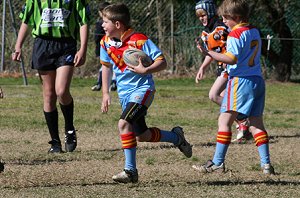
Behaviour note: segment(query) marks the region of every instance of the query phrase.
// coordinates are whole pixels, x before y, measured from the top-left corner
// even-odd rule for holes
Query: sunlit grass
[[[157,92],[153,103],[149,109],[146,117],[148,126],[169,130],[178,125],[184,128],[186,138],[193,144],[193,158],[186,158],[174,145],[167,143],[138,143],[137,156],[137,162],[140,178],[140,183],[132,185],[118,185],[112,182],[111,176],[123,170],[124,162],[123,153],[117,128],[117,123],[121,113],[121,109],[116,92],[112,92],[112,103],[107,114],[101,114],[101,92],[93,92],[90,88],[96,79],[74,78],[71,89],[75,104],[75,112],[74,121],[78,134],[78,146],[75,152],[52,155],[47,154],[49,137],[42,109],[42,96],[40,83],[38,77],[29,77],[29,86],[24,86],[21,78],[0,78],[0,85],[4,92],[4,98],[0,100],[0,159],[5,162],[5,171],[0,174],[0,194],[4,197],[215,197],[219,196],[228,197],[254,197],[259,194],[265,197],[297,197],[300,178],[299,170],[300,148],[299,142],[300,134],[300,107],[300,84],[267,82],[266,104],[264,115],[265,122],[270,138],[270,149],[272,162],[278,174],[270,179],[261,175],[257,150],[253,142],[242,144],[232,144],[228,151],[226,162],[228,172],[222,175],[214,174],[207,175],[196,172],[190,167],[194,164],[201,164],[213,157],[217,130],[217,120],[219,113],[219,107],[208,99],[208,93],[214,79],[206,79],[195,85],[193,78],[156,79]],[[64,120],[58,105],[60,137],[63,141]]]

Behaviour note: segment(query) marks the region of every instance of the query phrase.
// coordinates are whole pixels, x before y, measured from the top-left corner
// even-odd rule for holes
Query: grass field
[[[5,171],[0,174],[0,197],[136,197],[269,197],[300,197],[300,88],[299,84],[267,82],[266,106],[264,115],[266,127],[269,133],[270,141],[271,160],[277,174],[273,176],[262,175],[259,166],[259,159],[257,149],[252,141],[245,144],[232,144],[229,149],[226,160],[227,172],[223,174],[201,174],[190,168],[194,164],[201,164],[213,157],[217,128],[218,107],[208,100],[208,91],[214,79],[208,79],[196,85],[193,79],[179,79],[157,80],[157,92],[155,100],[148,112],[147,121],[149,126],[156,126],[162,129],[170,129],[178,125],[183,127],[187,138],[193,145],[193,158],[185,158],[179,150],[166,143],[138,143],[137,159],[140,177],[138,184],[115,184],[110,177],[123,169],[123,155],[117,129],[117,122],[120,115],[120,108],[116,93],[112,92],[113,98],[109,113],[105,114],[100,113],[101,92],[93,92],[89,89],[95,80],[74,78],[71,90],[75,101],[75,126],[78,130],[78,148],[74,153],[54,154],[47,154],[49,137],[42,110],[42,94],[38,79],[31,77],[28,86],[23,86],[22,78],[0,78],[0,85],[4,92],[4,98],[0,100],[0,158],[5,164]],[[63,139],[63,118],[59,109],[60,134]]]

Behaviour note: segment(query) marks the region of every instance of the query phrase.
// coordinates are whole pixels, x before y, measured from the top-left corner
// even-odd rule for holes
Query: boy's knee
[[[120,119],[118,123],[118,128],[120,132],[124,131],[124,130],[129,128],[130,123],[125,120],[121,119]]]
[[[253,135],[254,135],[259,132],[263,130],[261,129],[259,129],[253,126],[249,126],[249,132]]]

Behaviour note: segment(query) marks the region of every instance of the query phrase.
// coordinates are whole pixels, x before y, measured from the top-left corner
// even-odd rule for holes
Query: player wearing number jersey
[[[229,34],[227,42],[227,52],[224,54],[232,59],[238,61],[234,64],[226,66],[230,77],[231,76],[262,76],[260,61],[261,51],[261,41],[260,34],[257,28],[253,26],[248,23],[241,23],[234,26],[232,30]],[[243,53],[239,53],[242,51],[243,49]]]
[[[259,154],[261,167],[264,174],[274,174],[274,169],[271,165],[270,159],[268,134],[264,126],[262,115],[263,116],[265,97],[265,83],[261,71],[260,59],[261,53],[261,39],[258,29],[248,24],[249,12],[249,6],[246,0],[224,0],[218,11],[223,18],[223,22],[232,30],[227,38],[226,53],[222,54],[210,51],[202,47],[200,49],[204,55],[210,56],[216,60],[221,61],[228,64],[227,67],[229,78],[225,91],[224,98],[222,102],[218,124],[217,144],[214,157],[205,164],[196,168],[202,172],[225,171],[225,157],[232,138],[231,127],[239,112],[249,117],[250,125],[250,130],[254,138]]]
[[[236,111],[245,115],[260,116],[262,115],[264,108],[264,83],[261,82],[261,86],[255,89],[263,91],[256,96],[258,96],[254,104],[248,101],[254,100],[255,93],[250,94],[251,84],[248,80],[253,78],[252,82],[253,81],[258,81],[258,82],[262,80],[262,75],[260,62],[261,48],[261,40],[260,35],[258,29],[251,25],[247,23],[240,23],[235,25],[229,35],[227,42],[227,51],[225,54],[229,59],[233,60],[233,63],[227,65],[227,69],[229,76],[229,81],[227,84],[226,92],[221,106],[221,112],[226,112],[231,110]]]
[[[58,113],[56,105],[58,100],[64,117],[65,123],[65,149],[68,153],[74,151],[77,145],[76,131],[73,124],[74,108],[73,98],[70,92],[70,86],[73,74],[74,68],[84,64],[86,55],[88,34],[88,23],[90,19],[90,14],[89,7],[86,0],[27,0],[20,16],[22,22],[15,47],[15,51],[12,55],[12,60],[19,61],[22,53],[21,49],[29,29],[32,28],[31,32],[34,39],[32,58],[32,68],[37,70],[42,82],[44,103],[43,107],[46,123],[48,127],[51,139],[49,142],[51,146],[48,153],[61,153],[62,149],[58,126]],[[80,40],[80,48],[77,52],[77,40]]]
[[[226,43],[227,37],[229,33],[229,28],[222,22],[217,14],[216,6],[214,0],[199,0],[195,7],[196,15],[201,23],[204,27],[201,36],[196,40],[198,49],[201,44],[208,50],[211,50],[220,53],[226,53]],[[214,83],[209,92],[209,98],[214,102],[219,105],[221,105],[223,98],[228,76],[228,73],[224,70],[227,65],[220,62],[218,62],[217,71],[217,78]],[[237,138],[232,141],[242,142],[251,138],[248,125],[248,121],[246,115],[240,114],[237,118]],[[210,56],[205,56],[205,57],[199,69],[195,79],[196,83],[197,83],[204,78],[205,71],[213,60]]]

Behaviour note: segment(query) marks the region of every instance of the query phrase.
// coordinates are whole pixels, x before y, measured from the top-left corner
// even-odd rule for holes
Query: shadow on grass
[[[253,185],[262,184],[279,186],[289,186],[291,185],[296,186],[300,185],[300,181],[281,181],[283,180],[278,181],[274,180],[258,181],[250,180],[252,181],[231,181],[227,180],[229,181],[210,181],[206,182],[200,181],[192,182],[188,182],[188,184],[195,185],[200,185],[207,184],[205,185],[223,186],[241,185]]]
[[[71,158],[65,159],[57,158],[60,155],[64,155],[62,154],[51,154],[56,157],[55,158],[47,159],[26,160],[22,159],[17,159],[5,162],[5,164],[18,165],[32,165],[32,166],[36,165],[40,165],[47,164],[55,162],[56,163],[65,163],[71,161],[80,161],[80,159],[76,158]],[[177,147],[171,144],[163,144],[152,146],[144,146],[143,147],[142,142],[139,147],[136,149],[141,150],[154,150],[169,149],[173,149]],[[121,148],[118,148],[114,149],[106,149],[92,150],[81,152],[83,151],[75,151],[74,154],[77,153],[85,155],[85,154],[98,153],[104,153],[108,152],[110,153],[117,152],[121,152],[124,150]],[[293,135],[283,135],[269,136],[270,142],[268,143],[272,144],[277,142],[279,141],[275,139],[286,138],[300,138],[300,134],[297,134]],[[207,142],[205,143],[201,143],[191,145],[194,147],[209,147],[217,145],[215,144],[217,143]],[[231,143],[234,144],[253,144],[253,141],[245,141],[247,142],[239,143]]]
[[[186,182],[186,184],[191,185],[205,185],[222,186],[243,185],[252,185],[263,184],[277,186],[292,186],[290,185],[296,186],[300,185],[300,181],[281,181],[283,180],[278,181],[274,180],[256,181],[253,180],[249,181],[231,181],[227,180],[229,181],[209,181],[205,182],[201,181],[191,182]],[[159,186],[175,186],[185,185],[184,183],[180,182],[176,185],[176,181],[174,184],[174,181],[170,182],[155,180],[156,181],[141,182],[134,184],[125,184],[128,185],[132,185],[132,187],[137,187],[154,186],[158,185]],[[81,186],[86,186],[105,185],[120,185],[120,184],[113,182],[96,182],[98,183],[82,184],[78,185]]]
[[[294,135],[281,135],[269,136],[270,139],[285,138],[300,138],[300,134],[296,134]]]
[[[281,181],[283,180],[277,181],[273,180],[257,181],[252,180],[248,181],[229,181],[231,180],[223,181],[205,181],[183,182],[165,181],[157,180],[153,180],[151,181],[146,181],[135,183],[121,184],[114,182],[102,181],[104,182],[78,183],[69,184],[71,183],[49,184],[32,184],[27,186],[19,187],[5,187],[8,188],[15,189],[38,188],[44,187],[51,188],[69,186],[76,187],[103,186],[116,186],[125,185],[126,187],[133,188],[138,188],[153,187],[157,186],[162,187],[172,187],[187,186],[185,185],[191,186],[195,186],[193,187],[206,185],[209,186],[220,186],[249,185],[253,185],[255,186],[259,184],[264,184],[270,186],[299,186],[300,182],[298,181]]]
[[[27,186],[17,187],[6,187],[4,188],[11,189],[21,189],[38,188],[49,188],[64,187],[73,186],[71,187],[79,186],[77,187],[83,186],[81,187],[90,186],[110,186],[121,185],[115,182],[95,182],[93,183],[88,183],[72,184],[68,183],[64,184],[32,184]],[[135,184],[130,184],[133,185]]]

